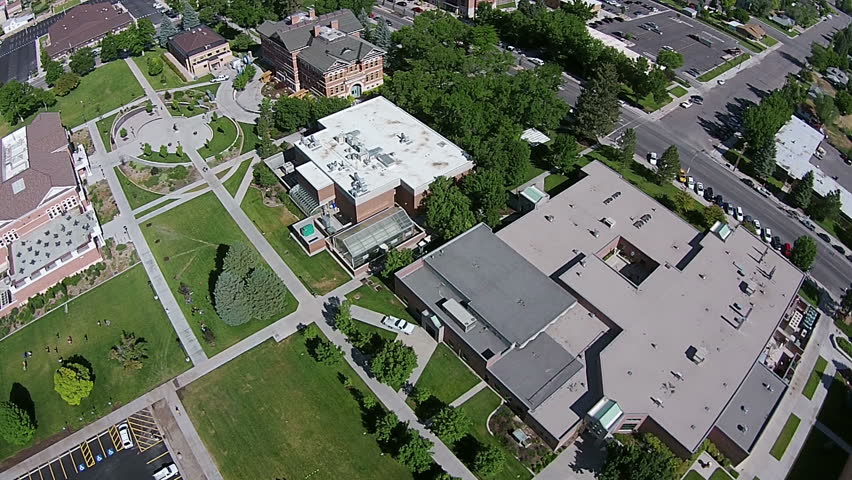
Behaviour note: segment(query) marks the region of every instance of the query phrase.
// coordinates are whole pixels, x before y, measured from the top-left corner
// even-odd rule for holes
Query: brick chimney
[[[318,37],[320,35],[322,26],[318,25],[315,25],[313,29],[313,35],[314,37]]]
[[[336,19],[332,20],[331,19],[330,26],[331,28],[337,30],[339,30],[339,21]]]
[[[316,18],[315,9],[312,7],[311,6],[308,10],[309,17],[310,19],[314,19]]]
[[[290,17],[290,24],[293,25],[297,24],[301,21],[302,17],[301,15],[294,15]]]

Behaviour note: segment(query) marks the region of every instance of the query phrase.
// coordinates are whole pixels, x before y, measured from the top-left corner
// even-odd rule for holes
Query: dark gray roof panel
[[[726,434],[730,439],[746,452],[750,452],[787,388],[787,384],[759,361],[753,367],[716,423],[716,427]]]

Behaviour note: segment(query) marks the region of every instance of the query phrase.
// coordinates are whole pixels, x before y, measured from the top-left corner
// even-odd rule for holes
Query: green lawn
[[[65,2],[54,6],[54,12],[58,13],[66,10],[80,4],[82,0],[69,0]]]
[[[236,194],[248,168],[249,168],[251,160],[250,159],[242,162],[232,176],[222,184],[225,188],[232,197]]]
[[[777,438],[770,451],[770,455],[776,459],[781,460],[800,423],[800,418],[793,414],[790,414],[778,438]]]
[[[503,401],[489,388],[485,388],[459,407],[472,420],[473,426],[470,433],[483,444],[492,444],[503,450],[506,460],[503,470],[497,475],[490,477],[490,480],[529,479],[533,476],[512,453],[504,448],[500,441],[489,433],[487,427],[487,420],[489,416]]]
[[[217,259],[227,251],[227,246],[236,243],[249,244],[248,240],[211,191],[170,210],[141,225],[142,230],[163,273],[196,335],[209,356],[216,354],[295,310],[298,303],[288,291],[286,310],[274,314],[264,321],[252,321],[236,327],[224,324],[216,314],[211,302],[213,285],[212,278],[217,268]],[[191,304],[185,303],[179,289],[182,283],[187,285],[193,293]],[[204,340],[201,329],[202,322],[215,334],[215,343]],[[192,307],[196,307],[201,312],[193,313]]]
[[[355,305],[387,315],[391,315],[410,322],[416,323],[412,316],[408,313],[405,306],[395,295],[395,294],[384,285],[378,277],[371,277],[372,281],[378,286],[379,292],[367,285],[362,285],[345,296]]]
[[[309,257],[297,242],[290,235],[288,226],[297,221],[298,217],[290,210],[286,206],[270,207],[263,204],[263,194],[255,188],[249,188],[240,206],[280,256],[294,272],[308,289],[321,294],[326,294],[347,281],[351,278],[326,250]]]
[[[722,468],[717,468],[710,477],[709,480],[732,480],[731,476]]]
[[[258,146],[260,142],[255,129],[256,125],[252,124],[244,123],[240,122],[239,124],[244,138],[243,143],[240,154],[255,150]]]
[[[126,63],[122,59],[107,64],[94,70],[82,78],[79,87],[72,91],[65,97],[57,97],[57,104],[50,110],[60,112],[63,125],[72,128],[128,103],[144,95],[143,89],[136,80]]]
[[[789,30],[785,27],[771,20],[767,17],[759,17],[764,23],[784,34],[791,38],[795,38],[800,34],[795,30],[789,29]]]
[[[427,364],[416,384],[417,388],[427,388],[434,396],[445,404],[449,404],[457,398],[475,386],[481,381],[455,354],[446,344],[440,343]]]
[[[750,55],[744,53],[731,60],[726,62],[703,74],[698,77],[698,80],[702,82],[706,82],[714,79],[720,75],[743,63],[750,58]]]
[[[526,170],[525,174],[522,180],[516,185],[513,187],[517,187],[531,180],[541,174],[547,171],[543,169],[532,165],[529,165]]]
[[[97,121],[96,124],[102,141],[104,145],[107,152],[111,151],[110,129],[118,114],[117,113],[105,118]]]
[[[841,376],[838,373],[833,379],[827,395],[819,412],[817,419],[848,443],[852,443],[852,409],[850,409],[850,390],[845,384]]]
[[[197,152],[204,158],[212,157],[230,148],[237,139],[238,134],[237,127],[233,121],[227,117],[220,117],[209,123],[213,131],[213,136],[204,147],[200,148]]]
[[[33,322],[20,331],[0,342],[0,388],[4,388],[3,401],[10,390],[19,398],[18,393],[27,391],[34,405],[38,428],[35,442],[42,442],[60,433],[64,426],[76,430],[155,387],[189,368],[175,334],[159,302],[155,301],[143,266],[136,266],[104,284],[76,298],[67,304],[67,312],[60,308]],[[59,358],[69,359],[74,356],[80,356],[90,363],[96,377],[94,391],[77,407],[68,406],[53,389],[53,375],[59,364]],[[140,371],[128,371],[108,358],[109,349],[118,342],[123,329],[147,340],[149,357]],[[0,458],[7,458],[19,449],[0,441]],[[31,350],[34,354],[27,360],[26,371],[22,369],[23,353]],[[112,325],[96,324],[108,319]],[[74,343],[66,343],[70,335]],[[47,346],[51,353],[44,352]]]
[[[137,65],[151,86],[156,90],[163,90],[177,88],[191,84],[209,81],[213,75],[208,75],[194,81],[187,82],[177,73],[170,67],[168,60],[164,57],[165,49],[159,47],[147,53],[143,56],[132,58]],[[149,75],[147,65],[147,61],[150,56],[157,56],[163,61],[163,69],[162,73],[156,76]]]
[[[203,113],[208,110],[198,106],[196,101],[200,100],[204,102],[209,101],[205,92],[211,92],[214,96],[221,84],[217,83],[203,86],[175,92],[172,93],[172,99],[165,102],[167,107],[172,115],[177,116],[192,117]],[[173,102],[178,102],[178,109],[173,108]]]
[[[802,286],[799,291],[799,295],[808,303],[815,307],[819,307],[819,298],[820,292],[818,287],[814,284],[807,281],[802,284]]]
[[[821,356],[819,356],[812,372],[802,392],[802,394],[810,400],[812,399],[818,387],[821,383],[823,374],[828,364],[827,360]]]
[[[779,41],[773,37],[769,35],[765,35],[761,41],[762,43],[768,47],[771,47],[779,43]]]
[[[136,218],[140,218],[154,211],[164,207],[178,200],[174,198],[173,199],[169,199],[159,203],[156,205],[142,211],[134,215]]]
[[[373,435],[364,435],[361,410],[353,395],[344,388],[337,376],[343,374],[364,394],[373,395],[345,361],[333,368],[316,362],[307,353],[301,336],[294,335],[279,344],[269,341],[245,353],[193,383],[180,392],[185,407],[225,480],[289,478],[297,479],[410,479],[412,475],[389,455],[382,455]]]
[[[839,446],[818,429],[813,427],[788,475],[786,480],[834,480],[839,478],[848,458],[848,454]]]
[[[167,163],[191,163],[191,160],[186,153],[179,155],[175,152],[167,152],[166,155],[161,155],[158,149],[155,148],[150,155],[140,154],[139,157],[152,162]]]
[[[697,472],[693,470],[690,470],[683,479],[684,480],[705,480],[703,476],[702,476]]]
[[[683,87],[678,85],[673,88],[669,91],[670,94],[676,97],[681,97],[687,94],[688,93],[687,89]]]
[[[138,186],[125,176],[123,172],[118,167],[114,167],[116,174],[127,199],[132,209],[138,208],[161,197],[163,195],[146,190]]]

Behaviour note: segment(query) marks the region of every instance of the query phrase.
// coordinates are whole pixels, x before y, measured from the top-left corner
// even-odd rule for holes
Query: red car
[[[419,7],[416,7],[412,8],[412,10],[413,12],[418,14],[423,12],[423,9]]]
[[[785,257],[790,257],[792,252],[792,247],[790,243],[785,243],[782,248],[782,252]]]

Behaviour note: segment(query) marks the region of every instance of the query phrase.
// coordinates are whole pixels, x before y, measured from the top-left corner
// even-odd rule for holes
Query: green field
[[[242,202],[241,207],[254,224],[262,233],[279,255],[309,290],[322,294],[327,293],[349,280],[349,276],[327,251],[309,257],[297,242],[290,235],[288,226],[297,221],[298,217],[285,206],[271,207],[263,204],[263,194],[255,188],[249,188]]]
[[[390,315],[414,323],[416,323],[412,316],[408,313],[405,306],[395,295],[395,294],[384,285],[378,277],[371,277],[372,281],[378,286],[378,291],[367,285],[362,285],[345,296],[355,305],[358,305],[364,308],[387,315]]]
[[[229,149],[237,139],[238,133],[236,124],[229,117],[220,117],[210,123],[209,125],[213,131],[213,137],[208,141],[206,145],[198,150],[198,153],[204,158],[212,157]]]
[[[107,152],[111,151],[110,129],[118,114],[117,113],[110,116],[97,121],[96,124],[98,130],[102,141]]]
[[[72,128],[124,105],[144,95],[143,89],[136,80],[130,69],[123,60],[118,60],[97,68],[82,78],[79,87],[72,91],[65,97],[57,97],[57,104],[49,110],[60,112],[63,125]]]
[[[823,374],[828,364],[827,360],[820,356],[819,356],[812,372],[802,392],[803,395],[809,399],[812,399],[818,387],[821,383]]]
[[[173,202],[177,201],[176,197],[159,203],[158,204],[147,209],[141,211],[135,214],[135,218],[140,218],[152,212],[168,205]]]
[[[163,163],[192,163],[189,157],[185,152],[178,156],[177,151],[172,152],[168,152],[164,155],[161,155],[159,151],[159,147],[152,147],[153,149],[151,154],[147,155],[143,153],[138,156],[141,158],[152,162]],[[190,164],[187,168],[191,168]]]
[[[487,428],[487,418],[502,404],[502,399],[489,388],[485,388],[459,407],[474,422],[470,434],[483,444],[492,444],[502,449],[506,460],[502,472],[490,478],[496,480],[529,479],[533,477],[523,464],[514,456],[512,452],[506,449],[499,440],[490,434]]]
[[[242,162],[232,176],[222,184],[225,188],[232,197],[236,194],[248,168],[249,168],[251,160],[250,159]]]
[[[793,414],[790,414],[778,438],[777,438],[770,451],[770,455],[779,460],[782,458],[798,427],[800,423],[800,418]]]
[[[682,87],[683,86],[676,86],[670,90],[669,91],[670,94],[676,97],[681,97],[687,94],[688,93],[687,89]]]
[[[819,303],[820,291],[818,287],[814,284],[808,281],[804,281],[799,291],[799,295],[808,303],[815,307],[819,307]]]
[[[118,179],[124,193],[132,209],[138,208],[163,196],[157,193],[146,190],[138,186],[125,176],[123,172],[118,167],[114,167]]]
[[[812,428],[801,450],[786,479],[787,480],[835,480],[839,478],[848,458],[848,454],[823,433],[816,428]]]
[[[26,392],[31,397],[38,426],[36,442],[44,441],[61,432],[64,427],[76,430],[155,387],[189,368],[174,331],[148,283],[148,278],[142,266],[138,265],[67,303],[67,313],[60,307],[0,342],[0,388],[4,388],[3,401],[12,396],[25,402]],[[77,408],[67,405],[53,389],[53,374],[59,365],[58,358],[69,359],[78,355],[90,363],[96,378],[94,390]],[[108,359],[108,351],[118,342],[123,329],[147,340],[149,357],[140,371],[127,371],[119,364]],[[0,458],[7,458],[18,449],[0,441]],[[23,354],[28,351],[33,352],[23,371]],[[105,326],[104,320],[110,320],[110,326]],[[66,342],[69,335],[74,343]]]
[[[165,90],[208,81],[212,78],[212,75],[207,75],[197,80],[188,82],[184,81],[183,77],[176,73],[169,64],[169,62],[164,56],[165,48],[156,48],[152,51],[146,52],[144,56],[134,57],[133,60],[139,68],[151,86],[156,90]],[[156,76],[149,75],[148,71],[147,62],[148,58],[152,56],[157,56],[163,61],[163,70],[161,74]]]
[[[702,82],[706,82],[714,79],[720,75],[743,63],[750,58],[750,55],[743,53],[732,60],[726,62],[703,74],[698,77],[698,80]]]
[[[258,137],[255,131],[256,126],[253,124],[244,123],[240,122],[239,124],[243,135],[243,142],[240,154],[255,150],[258,146],[260,142]]]
[[[690,470],[683,479],[684,480],[705,480],[703,476],[702,476],[697,472],[693,470]]]
[[[225,480],[262,479],[410,479],[412,475],[389,455],[382,455],[374,438],[364,433],[361,410],[354,397],[341,384],[338,375],[343,373],[363,394],[372,395],[354,371],[344,361],[334,368],[316,362],[307,354],[301,335],[294,335],[279,344],[269,341],[241,355],[234,360],[206,375],[180,392],[184,405]]]
[[[440,342],[423,371],[416,385],[417,388],[427,388],[435,398],[448,405],[457,398],[478,384],[481,380],[444,344]]]
[[[850,390],[846,385],[839,373],[833,377],[832,382],[817,418],[822,423],[848,443],[852,443],[852,411],[849,406]]]
[[[296,309],[297,303],[292,294],[288,293],[286,309],[271,316],[264,321],[252,321],[239,326],[228,326],[218,318],[211,302],[213,282],[219,259],[227,252],[227,246],[236,243],[250,244],[247,239],[211,191],[199,197],[161,214],[140,226],[161,269],[186,317],[207,354],[211,356],[222,351],[233,344],[290,313]],[[188,304],[183,301],[184,296],[178,291],[182,282],[192,290],[192,303]],[[215,334],[215,344],[204,340],[201,330],[202,322]],[[192,307],[197,307],[201,312],[192,313]]]

